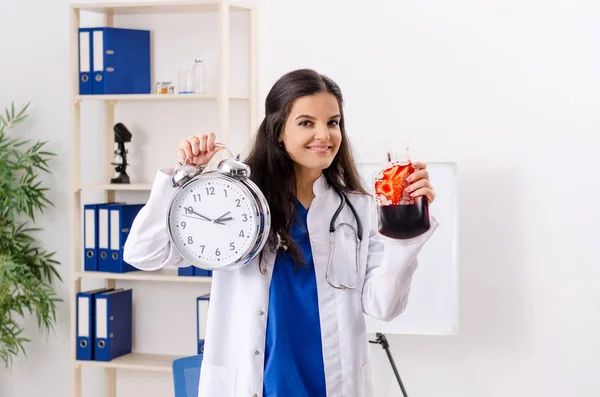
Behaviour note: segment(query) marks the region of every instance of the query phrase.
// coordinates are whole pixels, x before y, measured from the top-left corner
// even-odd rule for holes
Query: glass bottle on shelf
[[[202,59],[196,57],[193,69],[193,81],[194,83],[193,92],[197,94],[204,93],[205,91],[205,68]]]
[[[193,93],[194,88],[193,83],[193,75],[191,70],[187,69],[188,70],[181,70],[179,73],[179,81],[178,94],[188,94]]]
[[[373,178],[374,190],[377,208],[378,226],[379,233],[387,237],[398,239],[407,239],[419,236],[429,230],[430,226],[428,200],[425,196],[413,197],[405,189],[411,184],[405,179],[415,171],[410,154],[409,144],[405,144],[406,149],[404,155],[399,155],[391,150],[386,151],[386,161],[375,171]]]

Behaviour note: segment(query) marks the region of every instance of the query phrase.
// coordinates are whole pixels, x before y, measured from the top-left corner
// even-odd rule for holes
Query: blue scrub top
[[[309,211],[297,200],[297,215],[292,227],[291,237],[300,247],[306,261],[307,268],[301,267],[295,275],[295,263],[287,251],[278,253],[275,263],[271,282],[266,337],[263,397],[326,397],[326,389],[321,337],[316,278],[306,220]]]

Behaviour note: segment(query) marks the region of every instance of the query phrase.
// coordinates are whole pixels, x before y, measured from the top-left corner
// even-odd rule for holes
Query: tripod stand
[[[402,391],[404,397],[408,397],[408,396],[401,379],[393,358],[389,349],[389,344],[387,340],[386,336],[381,333],[376,333],[376,337],[377,337],[376,341],[369,341],[370,343],[375,344],[380,344],[387,354],[389,360],[398,382]]]

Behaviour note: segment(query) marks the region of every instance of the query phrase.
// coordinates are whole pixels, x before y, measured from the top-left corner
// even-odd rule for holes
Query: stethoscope
[[[340,203],[330,222],[329,233],[330,231],[330,252],[325,276],[328,284],[334,288],[342,290],[354,289],[358,286],[359,280],[359,268],[360,246],[362,241],[363,233],[362,225],[358,215],[354,207],[347,197],[342,191],[335,187],[333,187],[340,198]],[[355,238],[355,259],[354,263],[356,278],[355,284],[351,285],[347,285],[341,282],[335,285],[329,278],[329,270],[333,260],[335,244],[335,231],[341,227],[347,227],[352,230]],[[355,228],[351,224],[343,222],[336,226],[335,224],[339,215],[345,206],[347,203],[355,219],[357,227]],[[351,269],[353,265],[349,264],[349,268]]]
[[[337,188],[333,187],[340,198],[340,203],[330,221],[329,231],[330,233],[330,250],[326,272],[326,280],[329,285],[336,289],[344,290],[351,289],[355,289],[358,285],[360,246],[362,241],[363,233],[362,224],[354,207],[345,194]],[[347,227],[352,230],[354,236],[355,250],[354,265],[356,277],[356,282],[352,285],[347,285],[341,282],[336,284],[329,279],[329,271],[333,260],[335,244],[335,232],[342,227]],[[345,206],[347,203],[355,219],[357,227],[356,228],[351,224],[343,222],[336,226],[336,222],[339,215]],[[283,251],[287,250],[288,246],[277,232],[277,247],[276,251],[282,250]],[[348,267],[352,269],[352,263]],[[260,271],[264,273],[264,269]]]

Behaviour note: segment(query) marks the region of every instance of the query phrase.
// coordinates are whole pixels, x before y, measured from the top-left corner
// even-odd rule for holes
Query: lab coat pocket
[[[233,397],[235,390],[237,371],[236,369],[222,366],[207,364],[203,363],[201,366],[201,373],[198,393],[198,397]]]
[[[362,366],[361,371],[362,388],[362,392],[361,397],[373,397],[374,393],[372,375],[372,360],[370,360]]]

